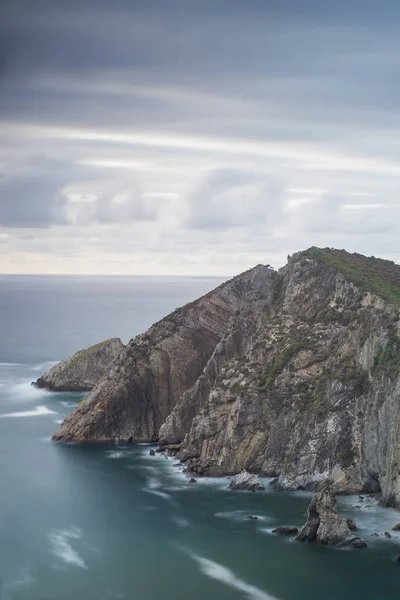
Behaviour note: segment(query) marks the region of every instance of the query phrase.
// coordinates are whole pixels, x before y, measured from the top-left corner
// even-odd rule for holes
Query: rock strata
[[[359,548],[368,546],[361,538],[355,536],[350,530],[346,520],[337,514],[336,503],[335,497],[330,489],[326,489],[313,497],[307,511],[307,520],[295,540],[314,542],[318,544],[338,546],[338,547]]]
[[[239,474],[232,478],[230,483],[229,488],[233,490],[261,491],[265,489],[264,485],[262,483],[256,476],[251,474],[244,470]]]
[[[53,391],[91,391],[108,370],[113,362],[125,347],[120,338],[112,338],[94,345],[86,349],[78,351],[68,358],[56,364],[34,382],[35,386]]]
[[[335,492],[361,495],[362,506],[366,494],[380,494],[383,506],[400,506],[400,366],[400,267],[390,262],[337,250],[312,248],[289,257],[287,265],[277,272],[266,266],[260,265],[228,282],[196,301],[176,311],[130,342],[89,395],[83,405],[74,410],[53,437],[57,440],[76,443],[107,442],[114,439],[178,444],[177,457],[193,475],[235,475],[243,470],[277,479],[279,489],[319,490],[325,482],[331,481]]]

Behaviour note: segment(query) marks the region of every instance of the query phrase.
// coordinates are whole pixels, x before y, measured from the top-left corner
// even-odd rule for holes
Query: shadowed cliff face
[[[236,312],[243,303],[251,300],[268,279],[275,279],[279,276],[267,267],[259,266],[226,283],[200,299],[179,309],[151,327],[148,331],[131,341],[96,387],[85,400],[64,422],[54,437],[58,441],[91,442],[110,441],[116,436],[123,440],[153,441],[158,439],[160,427],[184,393],[195,384],[218,344],[231,328]]]
[[[328,480],[333,481],[333,490],[346,493],[382,491],[383,503],[400,506],[400,369],[399,306],[397,302],[398,268],[372,259],[341,253],[308,252],[293,256],[279,274],[260,266],[234,279],[203,298],[177,311],[151,328],[146,334],[132,341],[82,405],[72,413],[55,435],[55,439],[80,442],[110,440],[115,436],[138,441],[150,441],[159,438],[160,443],[182,443],[180,456],[195,473],[213,475],[233,474],[246,470],[277,477],[277,484],[285,489],[318,488]],[[370,293],[381,289],[383,298]]]

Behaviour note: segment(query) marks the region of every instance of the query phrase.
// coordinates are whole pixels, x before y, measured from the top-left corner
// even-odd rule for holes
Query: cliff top
[[[373,256],[369,257],[356,253],[350,253],[344,250],[340,250],[331,248],[322,248],[312,247],[293,256],[293,258],[301,257],[314,259],[323,264],[330,266],[342,274],[345,278],[350,280],[359,286],[376,294],[388,302],[400,307],[400,266],[391,261],[377,258]]]

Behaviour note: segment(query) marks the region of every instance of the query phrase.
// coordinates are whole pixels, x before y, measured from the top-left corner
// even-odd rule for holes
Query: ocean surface
[[[83,396],[79,394],[49,393],[29,386],[53,362],[102,339],[119,335],[125,342],[170,311],[218,285],[221,280],[213,278],[79,277],[43,277],[1,276],[0,287],[0,600],[311,600],[398,600],[400,592],[400,539],[370,538],[372,532],[385,533],[400,521],[400,512],[379,507],[375,499],[352,497],[339,499],[340,513],[356,520],[360,535],[370,544],[366,550],[339,550],[304,544],[271,534],[274,526],[303,523],[310,494],[275,493],[267,483],[264,493],[241,493],[228,491],[228,479],[201,479],[191,486],[175,460],[149,456],[149,445],[76,447],[52,443],[49,437]],[[257,515],[259,520],[246,520],[246,515]]]

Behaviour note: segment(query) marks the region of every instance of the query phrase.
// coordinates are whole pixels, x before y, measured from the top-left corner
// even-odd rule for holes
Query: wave
[[[77,551],[73,549],[70,540],[76,540],[81,538],[81,532],[78,528],[72,527],[70,529],[60,530],[55,530],[48,536],[53,548],[53,554],[58,558],[67,564],[87,569],[87,565]]]
[[[259,588],[244,581],[237,577],[233,571],[216,562],[210,560],[189,551],[189,556],[199,565],[201,572],[210,578],[223,583],[233,589],[243,592],[249,600],[277,600],[277,599]]]
[[[53,414],[51,415],[59,414],[54,411],[50,410],[47,406],[37,406],[32,410],[15,412],[7,413],[0,414],[0,418],[14,418],[31,417],[48,415]]]
[[[18,402],[46,397],[52,393],[42,388],[38,388],[32,385],[30,380],[19,381],[2,380],[3,386],[7,388],[7,394],[12,396],[13,401]]]

